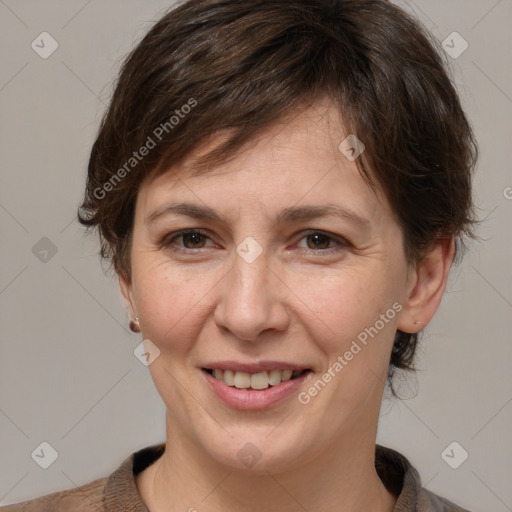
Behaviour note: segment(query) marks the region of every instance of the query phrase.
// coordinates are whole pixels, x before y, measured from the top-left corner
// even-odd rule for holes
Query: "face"
[[[289,121],[277,124],[231,161],[200,177],[187,176],[195,157],[212,147],[201,147],[183,163],[142,186],[137,198],[131,255],[132,282],[121,281],[122,291],[133,313],[138,316],[143,336],[151,353],[155,345],[161,353],[148,368],[167,409],[168,430],[197,453],[227,466],[241,468],[245,452],[261,458],[257,467],[277,470],[298,466],[368,436],[374,439],[382,393],[394,336],[404,311],[402,304],[410,288],[411,273],[404,256],[402,234],[382,193],[370,190],[354,163],[337,148],[347,136],[333,106],[318,104]]]

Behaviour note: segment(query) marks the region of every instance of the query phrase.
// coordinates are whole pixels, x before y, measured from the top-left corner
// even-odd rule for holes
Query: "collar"
[[[375,467],[380,478],[388,490],[398,497],[395,507],[393,512],[420,512],[427,511],[452,512],[464,512],[464,510],[422,488],[420,478],[418,473],[404,456],[392,449],[376,445]],[[162,456],[165,450],[165,443],[144,448],[134,453],[124,460],[120,466],[106,479],[104,491],[105,512],[149,512],[138,493],[135,481],[135,476]]]

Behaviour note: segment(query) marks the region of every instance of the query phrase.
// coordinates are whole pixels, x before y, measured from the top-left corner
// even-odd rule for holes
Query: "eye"
[[[197,250],[211,247],[206,245],[208,241],[211,241],[209,234],[197,229],[188,229],[170,234],[163,239],[160,244],[162,248],[169,249],[178,252],[184,252]],[[351,244],[341,237],[336,236],[320,231],[311,231],[302,236],[297,246],[300,249],[304,249],[312,253],[332,252],[338,250],[347,248]]]
[[[304,240],[306,244],[306,249],[315,252],[324,252],[330,249],[337,249],[349,247],[349,243],[341,237],[335,237],[327,233],[319,231],[311,231],[302,237],[300,241]],[[297,247],[304,248],[304,246],[300,247],[300,243]]]
[[[170,235],[164,238],[161,243],[162,247],[178,251],[184,251],[205,248],[205,244],[207,240],[211,240],[210,236],[206,233],[196,229],[187,229]],[[182,244],[176,245],[175,241],[182,239]]]

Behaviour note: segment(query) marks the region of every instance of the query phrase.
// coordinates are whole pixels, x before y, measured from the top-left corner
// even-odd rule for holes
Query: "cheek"
[[[367,269],[355,269],[338,274],[336,279],[331,276],[317,282],[318,286],[312,287],[306,304],[316,313],[311,318],[309,336],[323,354],[324,366],[300,396],[299,401],[304,405],[303,412],[312,423],[319,417],[327,430],[334,433],[342,424],[348,429],[359,420],[377,410],[386,376],[400,304],[395,299],[397,295],[389,273]],[[303,281],[303,288],[297,290],[297,295],[305,296],[308,279]]]
[[[196,338],[202,326],[199,319],[208,314],[207,308],[209,294],[218,279],[211,272],[191,271],[177,265],[170,265],[168,261],[160,259],[152,259],[148,258],[142,258],[134,266],[133,276],[136,292],[137,310],[141,319],[144,337],[150,339],[156,343],[162,351],[182,352],[186,351]]]
[[[345,345],[379,321],[377,328],[386,335],[394,328],[396,316],[392,306],[399,296],[393,284],[393,280],[389,278],[390,272],[368,266],[368,268],[346,268],[336,273],[332,271],[327,275],[302,277],[289,285],[301,302],[301,308],[305,314],[309,310],[308,314],[322,332],[321,338],[324,342],[326,352],[331,354],[344,349]],[[381,326],[380,316],[387,313],[385,323]]]
[[[317,405],[335,425],[349,411],[363,411],[370,397],[378,396],[378,391],[385,382],[398,316],[401,305],[396,299],[400,296],[394,282],[392,269],[388,268],[386,272],[376,266],[368,269],[359,268],[341,272],[334,279],[332,275],[316,281],[315,287],[309,287],[311,279],[305,279],[297,290],[297,295],[301,296],[314,313],[309,334],[324,355],[325,366],[318,378],[327,384],[318,383],[307,390],[308,395],[304,399],[318,400]]]

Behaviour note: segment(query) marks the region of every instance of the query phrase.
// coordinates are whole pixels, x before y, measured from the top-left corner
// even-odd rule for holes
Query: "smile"
[[[282,362],[276,364],[270,361],[256,364],[246,364],[231,361],[217,364],[212,362],[211,367],[202,367],[201,372],[205,379],[207,386],[216,398],[232,409],[251,411],[269,409],[290,398],[297,395],[313,373],[312,369],[287,364]]]
[[[243,371],[239,371],[216,369],[203,369],[216,379],[221,381],[228,386],[240,389],[262,390],[267,389],[272,386],[276,386],[284,382],[295,379],[308,370],[298,370],[284,369],[286,370],[273,369],[269,371],[262,371],[255,373],[250,373]]]

